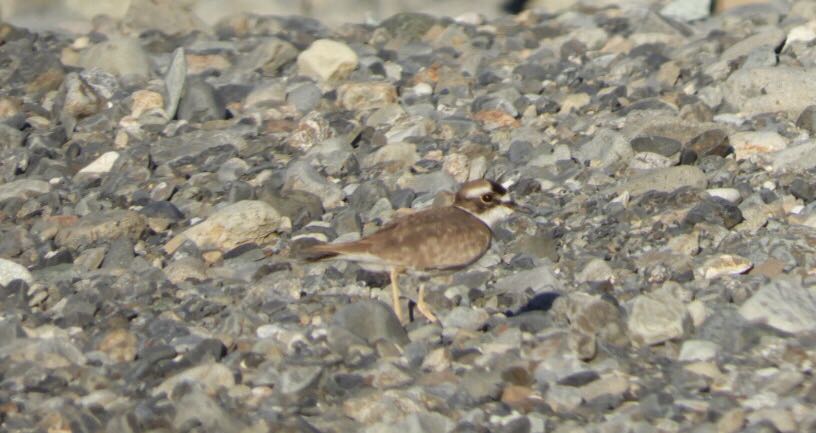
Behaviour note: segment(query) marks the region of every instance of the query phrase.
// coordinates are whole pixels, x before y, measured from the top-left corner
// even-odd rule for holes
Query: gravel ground
[[[311,18],[242,16],[222,20],[209,32],[129,32],[115,21],[99,19],[92,34],[72,35],[37,33],[0,24],[0,422],[4,431],[27,432],[529,432],[816,432],[816,140],[816,2],[778,2],[737,8],[716,16],[672,5],[577,7],[552,15],[529,12],[488,21],[471,13],[452,20],[405,12],[375,24],[350,24],[329,28]],[[354,239],[375,230],[404,209],[428,206],[463,181],[484,177],[510,183],[515,200],[535,210],[499,225],[491,251],[467,270],[429,282],[428,300],[442,320],[437,325],[418,319],[402,327],[388,305],[387,278],[344,262],[306,264],[294,258],[298,245],[315,240]],[[416,281],[405,278],[405,307],[416,294]]]

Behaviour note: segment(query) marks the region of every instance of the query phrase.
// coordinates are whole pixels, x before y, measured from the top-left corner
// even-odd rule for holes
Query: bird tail
[[[338,256],[341,252],[336,250],[337,245],[325,243],[316,244],[305,247],[300,251],[300,254],[305,261],[314,262]]]

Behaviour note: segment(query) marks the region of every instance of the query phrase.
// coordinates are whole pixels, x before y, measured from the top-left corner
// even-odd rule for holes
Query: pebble
[[[784,66],[780,67],[764,67],[748,69],[740,69],[729,76],[725,83],[725,101],[737,108],[739,112],[748,115],[770,112],[781,111],[797,115],[803,110],[810,105],[816,95],[816,87],[808,78],[812,71],[799,67]]]
[[[58,245],[73,249],[90,246],[99,241],[118,238],[137,239],[143,232],[146,227],[146,221],[141,215],[133,211],[117,209],[105,212],[93,213],[80,218],[74,223],[61,228],[56,235],[55,241]]]
[[[687,362],[702,361],[709,361],[714,359],[718,356],[719,348],[717,344],[709,341],[701,340],[687,340],[682,344],[678,358],[679,361]]]
[[[171,253],[176,251],[184,241],[193,241],[201,250],[215,249],[227,251],[244,244],[253,243],[263,245],[274,241],[279,233],[291,230],[291,223],[288,218],[281,216],[275,208],[262,201],[244,200],[230,205],[216,211],[204,221],[188,229],[176,236],[165,244],[164,249]]]
[[[665,290],[653,294],[641,295],[632,300],[632,309],[627,322],[629,330],[636,341],[646,345],[653,345],[682,337],[686,334],[689,323],[689,318],[684,304]]]
[[[13,198],[23,199],[23,200],[49,193],[51,190],[51,185],[47,182],[41,180],[29,179],[21,179],[0,185],[0,202],[3,202]]]
[[[704,279],[712,279],[727,275],[732,275],[743,274],[752,268],[753,264],[749,259],[736,255],[724,254],[712,257],[708,259],[700,266],[699,271]]]
[[[120,154],[114,151],[110,151],[104,153],[92,162],[80,170],[77,174],[98,175],[108,173],[112,170],[115,164],[120,159]]]
[[[137,39],[126,37],[115,37],[104,42],[91,46],[80,54],[79,65],[85,69],[97,68],[120,77],[129,77],[148,78],[153,74],[150,59]]]
[[[762,132],[751,131],[747,132],[740,132],[733,134],[729,137],[729,141],[734,148],[735,155],[738,160],[747,158],[756,154],[775,152],[785,149],[788,146],[786,140],[776,132]]]
[[[816,7],[804,0],[732,6],[737,0],[607,2],[596,8],[584,2],[429,2],[419,11],[396,13],[394,4],[373,10],[344,0],[305,8],[245,0],[225,8],[214,0],[164,1],[67,2],[40,17],[38,3],[7,0],[3,6],[0,123],[0,356],[3,360],[0,418],[13,431],[224,431],[601,432],[813,431],[811,372],[815,306],[813,291],[816,163],[814,85]],[[398,321],[391,307],[389,278],[344,261],[302,261],[297,251],[311,242],[356,240],[419,208],[450,205],[461,182],[485,177],[502,183],[525,210],[494,226],[490,249],[472,265],[449,275],[401,276],[402,307],[411,311],[418,283],[428,284],[427,301],[440,321]],[[69,34],[48,30],[54,23],[83,23]],[[500,6],[524,9],[515,15],[501,15]]]
[[[699,189],[705,188],[707,184],[707,179],[704,173],[696,166],[683,166],[660,168],[634,177],[611,189],[616,192],[628,191],[633,196],[637,196],[651,191],[664,192],[671,192],[683,187],[689,187]]]
[[[21,280],[30,285],[34,280],[32,274],[23,266],[10,260],[0,259],[0,285],[6,286],[11,282],[15,280]]]
[[[344,43],[328,39],[318,39],[311,44],[308,48],[300,53],[297,57],[297,62],[299,73],[319,81],[324,81],[341,80],[348,76],[359,64],[358,56],[353,50]]]
[[[798,333],[812,331],[816,326],[812,319],[816,313],[816,294],[810,289],[803,286],[801,281],[793,277],[785,279],[775,279],[765,284],[739,308],[739,312],[746,319],[752,321],[758,321],[785,332]]]
[[[337,90],[339,99],[341,106],[349,110],[367,110],[381,108],[397,101],[397,95],[395,87],[389,83],[347,83],[339,86]]]

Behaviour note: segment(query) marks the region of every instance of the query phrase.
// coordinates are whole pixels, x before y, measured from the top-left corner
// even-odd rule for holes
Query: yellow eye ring
[[[487,203],[489,203],[493,201],[493,195],[488,193],[481,196],[481,198],[482,202]]]

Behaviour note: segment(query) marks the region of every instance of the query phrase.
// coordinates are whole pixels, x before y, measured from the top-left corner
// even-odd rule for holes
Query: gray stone
[[[560,291],[564,285],[554,272],[553,265],[548,263],[539,266],[535,268],[514,273],[499,279],[496,283],[496,289],[502,292],[513,292],[522,293],[529,288],[535,293],[553,291]]]
[[[797,127],[806,130],[812,137],[816,132],[816,105],[811,105],[804,109],[797,119],[796,124]]]
[[[720,349],[718,345],[712,342],[703,340],[687,340],[682,345],[678,359],[680,361],[690,362],[699,361],[707,361],[716,359]]]
[[[780,277],[772,280],[767,283],[740,307],[739,312],[748,321],[761,322],[780,330],[793,333],[801,333],[816,330],[816,291],[811,287],[805,287],[800,279],[795,277],[785,278]]]
[[[753,35],[740,40],[724,50],[721,56],[722,60],[728,62],[732,61],[744,56],[750,56],[754,51],[761,50],[771,53],[784,42],[786,34],[783,30],[776,28],[769,28]]]
[[[164,78],[167,97],[165,108],[166,113],[169,119],[175,118],[179,102],[185,90],[187,75],[187,67],[184,47],[179,47],[174,51],[172,60]]]
[[[660,290],[656,292],[638,296],[632,302],[632,309],[627,322],[629,330],[634,341],[647,345],[652,345],[679,338],[685,335],[690,325],[690,320],[684,303],[666,290]]]
[[[681,146],[680,142],[671,138],[658,136],[642,136],[634,138],[631,142],[632,149],[636,152],[650,152],[665,156],[671,156],[680,151]]]
[[[403,345],[408,343],[408,336],[391,308],[381,302],[371,301],[361,301],[339,307],[332,320],[333,326],[342,328],[370,344],[383,340]]]
[[[151,74],[151,61],[137,39],[125,37],[115,37],[90,47],[81,54],[79,62],[81,66],[87,69],[98,68],[120,77],[128,77],[149,78]]]
[[[178,105],[177,117],[181,120],[185,120],[193,122],[203,122],[225,118],[226,113],[226,109],[223,103],[217,96],[213,87],[206,82],[200,79],[191,79],[186,81],[183,94]]]
[[[781,151],[765,155],[765,159],[769,162],[774,172],[801,172],[816,167],[816,142],[810,141],[799,145],[789,147]]]
[[[307,162],[301,161],[297,161],[290,164],[286,171],[283,191],[302,191],[307,192],[321,198],[322,202],[324,208],[330,209],[342,206],[345,195],[339,187],[322,176],[312,167]]]
[[[421,174],[409,177],[399,186],[411,190],[418,194],[435,194],[444,191],[454,192],[458,188],[458,184],[452,176],[443,171],[436,171],[431,173]]]
[[[22,132],[18,129],[8,125],[4,123],[0,123],[0,150],[14,148],[18,148],[22,146],[24,140],[24,136]]]
[[[611,191],[620,192],[627,191],[633,196],[637,196],[649,191],[670,192],[682,187],[690,187],[698,189],[702,189],[706,187],[707,183],[707,179],[704,173],[698,168],[694,166],[678,166],[653,170],[634,177],[616,186],[610,188]]]
[[[263,245],[277,238],[279,233],[291,230],[291,223],[288,218],[284,217],[273,207],[265,202],[254,200],[244,200],[224,207],[215,212],[204,221],[192,227],[177,235],[165,244],[165,251],[173,253],[186,241],[193,241],[201,250],[215,249],[227,251],[244,244],[252,243]]]
[[[195,161],[207,153],[217,149],[230,147],[238,151],[242,150],[247,146],[246,141],[239,132],[232,130],[209,131],[196,130],[174,137],[161,138],[151,145],[150,151],[151,157],[156,164],[182,165]]]
[[[81,218],[75,224],[62,228],[57,234],[55,240],[58,245],[76,249],[101,241],[105,241],[122,237],[133,240],[138,239],[141,234],[146,227],[146,222],[143,216],[133,211],[117,209],[109,211],[90,214]]]
[[[473,307],[460,307],[462,306],[454,308],[442,316],[440,320],[444,328],[456,328],[474,331],[482,327],[489,318],[489,314],[481,309]]]
[[[12,198],[17,198],[25,200],[31,198],[47,193],[51,191],[51,185],[47,182],[41,180],[29,179],[21,179],[0,185],[0,202],[8,200]]]
[[[170,394],[177,385],[186,383],[198,385],[204,390],[209,393],[214,393],[222,387],[228,389],[235,385],[235,378],[233,373],[229,368],[222,364],[218,363],[208,363],[189,368],[174,375],[166,379],[159,385],[153,389],[153,394],[157,395],[161,393]]]
[[[451,432],[454,427],[454,422],[448,418],[436,412],[413,412],[396,422],[382,422],[371,425],[363,430],[364,433],[390,433],[396,431],[404,433],[446,433]]]
[[[59,114],[60,119],[65,129],[66,133],[70,135],[73,131],[78,120],[95,114],[101,110],[103,103],[103,98],[75,72],[66,76],[62,86],[64,93],[64,97]]]
[[[257,70],[266,76],[275,76],[281,67],[294,60],[298,55],[298,50],[290,43],[279,38],[272,37],[265,40],[261,43],[249,54],[242,60],[241,67],[250,70]]]
[[[593,136],[591,140],[581,145],[574,154],[576,158],[584,162],[588,162],[590,166],[603,167],[608,167],[620,162],[628,161],[634,155],[634,151],[623,135],[614,131],[606,130],[601,130]]]
[[[750,115],[773,112],[785,112],[792,116],[798,115],[816,99],[816,83],[812,78],[814,71],[809,69],[787,66],[779,66],[749,69],[741,69],[735,72],[726,80],[724,94],[726,102],[743,114]]]
[[[674,0],[670,2],[660,10],[661,15],[671,18],[683,21],[693,21],[702,19],[708,17],[711,11],[711,0]]]
[[[22,280],[29,284],[33,283],[33,276],[25,267],[12,261],[0,258],[0,286],[5,286],[14,280]]]
[[[193,425],[206,431],[216,431],[228,433],[236,433],[244,430],[246,427],[237,417],[223,408],[214,400],[204,392],[196,390],[182,396],[175,406],[172,428],[178,431]]]
[[[386,30],[396,39],[407,41],[419,40],[433,25],[437,23],[437,19],[430,15],[421,13],[412,13],[406,12],[396,14],[383,21],[379,26]]]
[[[291,366],[281,374],[276,385],[276,389],[282,393],[288,395],[293,395],[305,393],[316,384],[322,372],[322,368],[318,366]]]
[[[309,112],[317,106],[322,97],[322,91],[313,83],[307,81],[296,86],[286,93],[286,101],[296,107],[300,111],[304,113]]]

